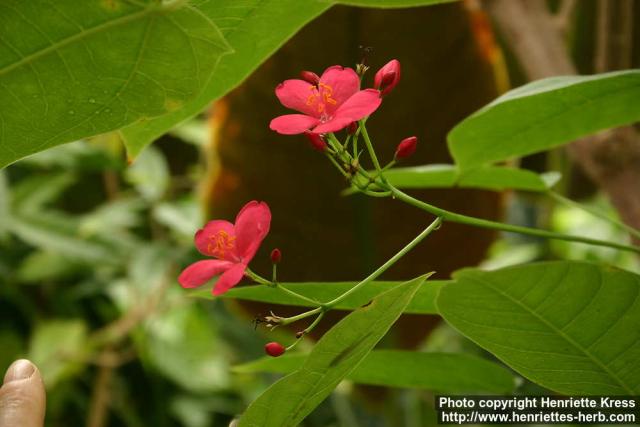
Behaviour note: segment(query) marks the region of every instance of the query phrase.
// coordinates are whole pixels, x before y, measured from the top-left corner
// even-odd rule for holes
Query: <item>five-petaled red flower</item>
[[[287,107],[303,113],[279,116],[271,121],[270,128],[278,133],[290,135],[303,133],[308,130],[317,134],[336,132],[346,127],[352,122],[360,120],[374,112],[381,104],[380,91],[373,89],[360,90],[360,79],[353,69],[335,65],[326,69],[316,85],[301,79],[286,80],[276,87],[276,95],[282,104]]]
[[[255,255],[261,243],[268,233],[270,228],[271,216],[270,210],[267,204],[263,202],[251,201],[244,206],[237,215],[235,224],[222,220],[214,220],[209,222],[195,234],[195,245],[201,253],[217,259],[199,261],[187,267],[179,276],[179,283],[186,288],[193,288],[203,285],[215,276],[222,274],[213,288],[213,294],[218,295],[222,294],[240,282],[249,263]]]

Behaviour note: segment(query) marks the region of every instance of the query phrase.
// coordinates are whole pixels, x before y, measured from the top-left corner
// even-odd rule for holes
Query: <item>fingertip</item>
[[[0,391],[0,427],[43,427],[46,401],[44,384],[38,368],[31,362],[25,359],[20,359],[11,364],[4,376],[4,381]]]

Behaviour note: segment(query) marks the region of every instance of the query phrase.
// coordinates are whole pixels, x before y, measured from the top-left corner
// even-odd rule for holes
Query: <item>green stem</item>
[[[270,281],[260,276],[248,268],[245,270],[245,274],[257,283],[269,286],[278,289],[282,292],[286,293],[294,297],[302,300],[313,305],[319,305],[321,304],[317,301],[300,294],[285,287],[274,281]]]
[[[468,216],[451,212],[429,204],[414,198],[405,193],[388,183],[381,184],[381,186],[392,192],[393,196],[413,206],[426,211],[441,218],[445,221],[453,222],[470,225],[478,227],[498,230],[559,240],[570,241],[608,247],[640,253],[640,247],[615,243],[601,240],[569,235],[528,227],[512,225]]]
[[[301,332],[303,332],[303,334],[301,337],[311,332],[319,323],[324,316],[325,312],[321,312],[311,324]]]
[[[360,127],[363,138],[369,154],[376,170],[380,174],[381,172],[381,167],[372,144],[365,125],[364,126],[364,121],[360,120]],[[381,178],[384,182],[384,177],[381,176]]]
[[[356,285],[341,295],[323,305],[323,308],[326,310],[331,308],[361,288],[377,278],[419,243],[434,230],[438,229],[442,222],[441,218],[437,217],[432,223],[409,243],[391,258],[366,278]]]
[[[311,316],[317,314],[324,312],[326,310],[322,307],[317,307],[313,309],[308,311],[307,311],[295,316],[283,318],[281,318],[277,325],[287,325],[306,318]]]
[[[582,204],[565,197],[553,191],[549,190],[547,193],[552,199],[566,206],[580,209],[596,217],[600,218],[621,229],[626,231],[637,239],[640,239],[640,231],[620,221],[619,221],[596,209],[590,208]]]
[[[346,179],[351,179],[351,177],[330,153],[326,153],[327,156],[332,163],[341,173]]]

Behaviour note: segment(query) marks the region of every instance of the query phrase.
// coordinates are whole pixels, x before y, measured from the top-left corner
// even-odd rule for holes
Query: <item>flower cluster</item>
[[[270,129],[282,134],[305,134],[315,149],[327,153],[332,161],[351,182],[354,186],[368,194],[379,192],[376,182],[378,176],[371,176],[359,166],[357,143],[361,130],[368,145],[372,159],[379,174],[399,161],[412,155],[416,149],[417,137],[409,137],[402,140],[396,150],[393,160],[383,170],[378,163],[364,126],[364,120],[380,106],[383,98],[393,90],[400,80],[400,62],[392,59],[375,74],[373,88],[360,89],[361,78],[366,66],[359,67],[360,72],[340,66],[328,67],[321,76],[309,71],[303,71],[298,79],[287,80],[276,87],[276,95],[282,104],[301,113],[280,116],[271,121]],[[276,279],[276,269],[283,256],[278,248],[269,254],[273,265],[273,275],[270,281],[253,273],[248,266],[270,229],[271,213],[267,203],[252,201],[244,206],[237,215],[234,223],[222,220],[212,220],[195,233],[195,246],[203,255],[214,258],[195,262],[183,270],[178,279],[180,284],[187,289],[202,286],[216,276],[220,276],[211,291],[215,295],[221,295],[239,283],[245,275],[264,285],[279,287],[283,291],[312,303],[318,302],[280,286]],[[295,318],[283,318],[273,315],[256,318],[256,323],[263,323],[271,329],[292,322]],[[278,357],[288,349],[276,341],[265,344],[265,351],[269,356]],[[313,324],[295,335],[298,341],[315,326],[324,313],[325,308],[309,311],[320,315]],[[346,128],[348,136],[344,144],[337,140],[333,133]],[[366,184],[354,179],[358,173],[366,178]],[[353,148],[353,156],[345,150],[351,141]]]

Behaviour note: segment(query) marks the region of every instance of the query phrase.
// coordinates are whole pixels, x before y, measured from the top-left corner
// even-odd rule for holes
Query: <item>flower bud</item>
[[[388,94],[399,82],[401,74],[400,62],[395,59],[390,61],[381,68],[379,69],[374,78],[374,88],[381,90],[382,95]]]
[[[323,152],[327,149],[327,145],[320,134],[318,134],[310,132],[306,132],[305,134],[309,140],[314,149],[318,151]]]
[[[270,255],[271,260],[273,264],[279,264],[282,258],[282,254],[280,250],[281,249],[276,248],[274,249],[273,249]]]
[[[267,355],[274,357],[278,357],[285,353],[286,349],[283,345],[277,342],[270,342],[265,345],[265,351]]]
[[[300,74],[301,79],[306,81],[311,84],[316,86],[319,84],[320,78],[316,73],[309,71],[302,71]]]
[[[352,135],[355,134],[358,129],[359,126],[357,122],[353,121],[355,122],[351,122],[347,127],[347,131],[348,135]]]
[[[396,149],[395,154],[395,159],[402,159],[407,158],[414,154],[418,141],[417,137],[413,136],[404,139],[399,143]]]

